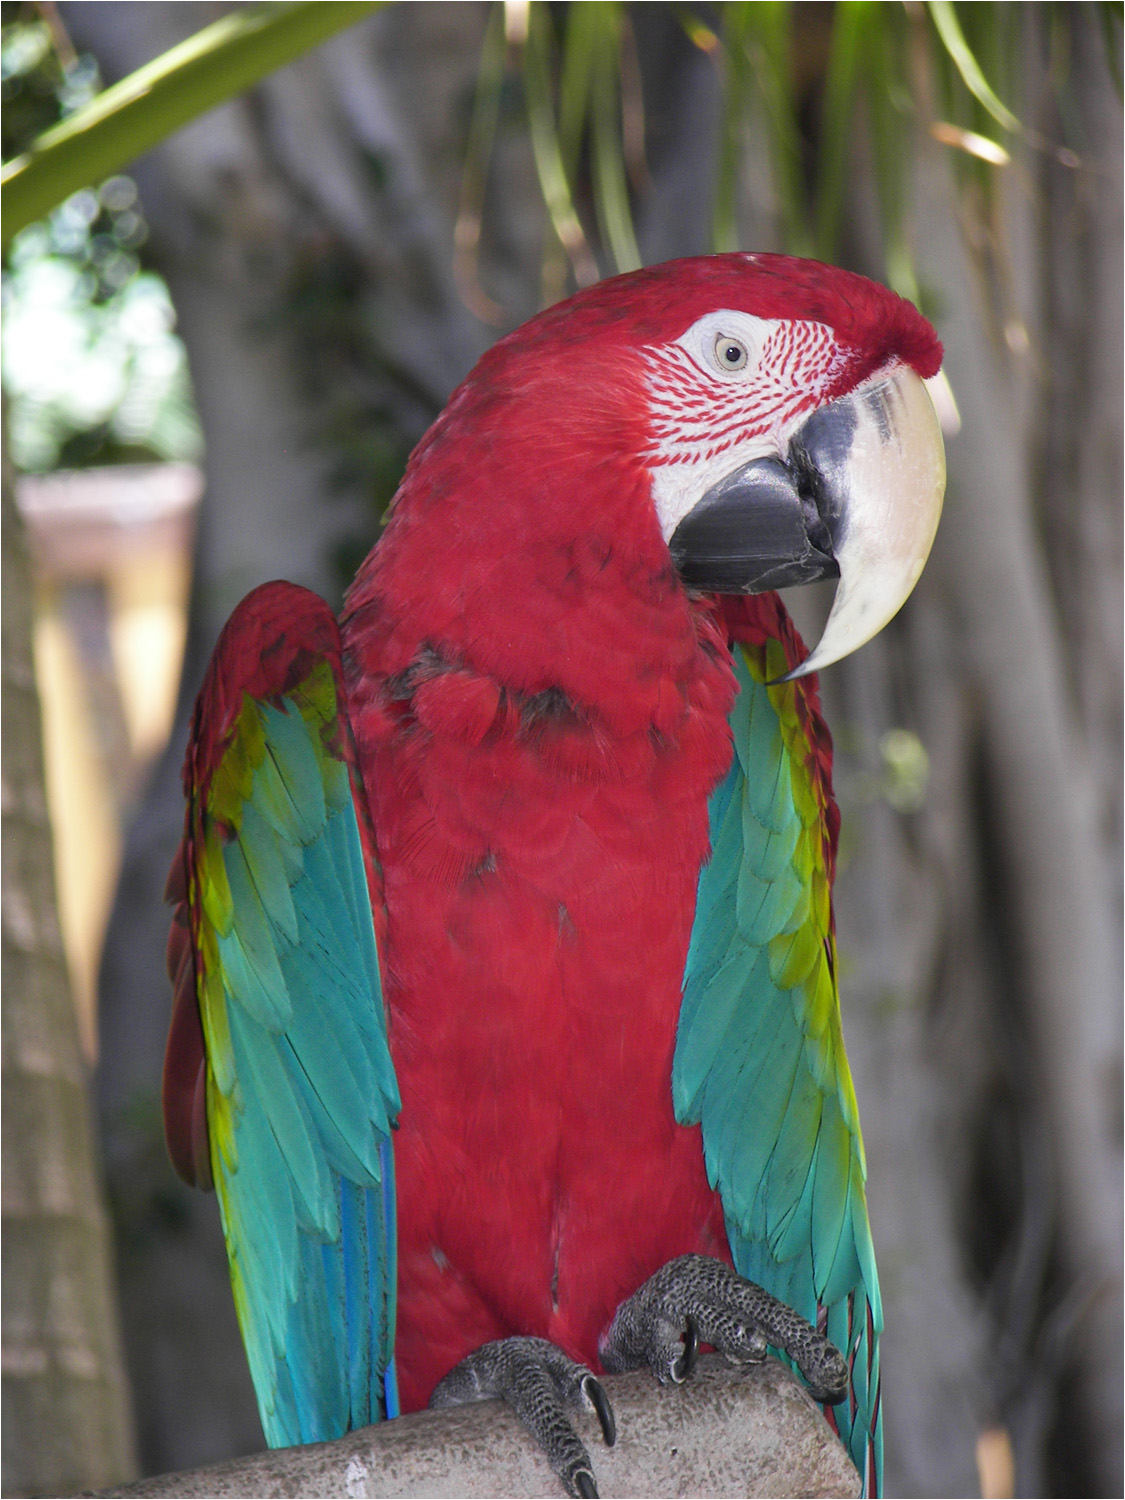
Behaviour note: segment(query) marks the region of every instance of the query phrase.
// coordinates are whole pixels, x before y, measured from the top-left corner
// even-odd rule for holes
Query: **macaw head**
[[[549,309],[502,340],[483,357],[414,454],[397,508],[438,519],[450,552],[472,577],[458,592],[485,609],[519,596],[528,625],[535,601],[522,589],[558,557],[573,557],[583,538],[591,556],[612,556],[629,578],[656,577],[673,565],[681,586],[694,593],[755,593],[838,575],[837,595],[821,642],[794,676],[834,662],[871,638],[904,603],[925,564],[940,513],[945,474],[941,432],[924,382],[941,367],[941,347],[931,326],[911,304],[865,278],[819,263],[776,255],[739,253],[676,261],[604,281]]]
[[[946,481],[941,431],[924,381],[940,366],[941,348],[931,327],[912,306],[881,287],[834,268],[777,256],[723,256],[730,295],[693,318],[679,333],[647,344],[653,502],[674,562],[686,585],[719,593],[753,593],[838,576],[840,581],[822,640],[794,677],[841,659],[876,634],[902,606],[922,571],[936,531]]]

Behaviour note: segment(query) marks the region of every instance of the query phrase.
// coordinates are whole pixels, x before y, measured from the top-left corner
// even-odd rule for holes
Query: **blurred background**
[[[885,281],[920,304],[946,343],[949,498],[931,562],[908,607],[874,643],[821,678],[843,820],[837,904],[845,1027],[867,1139],[870,1206],[887,1311],[883,1355],[888,1493],[919,1496],[1122,1494],[1122,136],[1120,4],[554,3],[358,5],[355,25],[16,235],[4,261],[5,521],[5,1244],[4,1490],[44,1494],[210,1462],[263,1446],[235,1322],[215,1201],[180,1185],[163,1151],[158,1089],[171,992],[164,976],[164,881],[183,821],[179,774],[191,704],[219,629],[243,593],[273,576],[312,586],[335,604],[378,529],[409,451],[487,344],[538,309],[601,276],[678,256],[739,247],[817,255]],[[2,4],[4,159],[113,83],[238,6],[87,2]],[[52,1178],[20,1151],[46,1126],[8,1101],[38,1087],[47,1030],[69,1028],[64,1074],[96,1102],[87,1217],[100,1235],[105,1190],[117,1284],[80,1285],[97,1256],[73,1247],[65,1286],[50,1216]],[[20,853],[47,818],[8,788],[37,751],[30,663],[11,657],[17,598],[32,618],[60,928],[28,914],[50,899],[50,858]],[[29,1305],[43,1314],[77,1384],[56,1446],[32,1433],[47,1379],[22,1334]],[[31,1010],[19,964],[44,952],[66,1006]],[[105,1367],[81,1368],[82,1308],[102,1330]],[[791,602],[810,635],[829,602],[815,594]],[[56,1154],[87,1151],[63,1132]]]

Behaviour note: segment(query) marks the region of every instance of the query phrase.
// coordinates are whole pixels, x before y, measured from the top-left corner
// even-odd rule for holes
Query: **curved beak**
[[[756,459],[715,485],[680,522],[669,542],[672,557],[686,584],[708,592],[755,593],[838,575],[841,581],[819,646],[788,677],[802,676],[843,658],[873,637],[892,618],[912,591],[928,556],[939,519],[945,483],[944,451],[939,423],[923,381],[911,368],[903,367],[873,379],[850,394],[813,412],[791,439],[786,459]]]

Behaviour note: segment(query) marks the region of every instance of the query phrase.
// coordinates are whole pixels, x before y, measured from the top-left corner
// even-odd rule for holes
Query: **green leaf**
[[[576,181],[579,172],[582,142],[587,122],[599,41],[598,19],[595,4],[571,5],[567,10],[559,86],[559,139],[564,169],[570,182]]]
[[[98,95],[90,104],[39,137],[28,151],[7,164],[0,175],[4,247],[21,230],[80,188],[103,180],[199,115],[230,98],[378,8],[384,0],[270,0],[229,14]]]
[[[815,205],[815,247],[818,258],[831,261],[837,253],[840,222],[849,170],[849,149],[851,145],[859,81],[859,61],[873,26],[877,27],[882,22],[875,0],[844,0],[834,7],[830,47],[825,80],[817,158]]]
[[[528,33],[523,55],[525,91],[532,151],[542,194],[554,231],[569,257],[578,284],[583,287],[598,280],[598,270],[574,205],[556,124],[550,84],[550,18],[544,6],[531,5]]]
[[[732,0],[722,9],[723,33],[723,88],[721,128],[719,138],[712,234],[713,248],[719,252],[739,249],[737,188],[743,143],[742,136],[743,123],[749,113],[751,86],[751,69],[746,50],[746,41],[750,20],[750,4],[745,0]]]
[[[744,44],[764,108],[775,188],[777,193],[786,251],[799,255],[812,254],[813,246],[803,168],[801,139],[797,115],[798,108],[792,63],[793,10],[786,0],[757,0],[746,7]]]
[[[504,322],[504,309],[485,292],[479,281],[479,255],[483,208],[499,120],[506,73],[506,45],[503,7],[494,6],[485,29],[467,138],[458,213],[454,233],[454,276],[463,299],[481,320],[498,326]]]
[[[907,144],[914,128],[906,83],[905,38],[898,34],[898,25],[905,21],[905,14],[897,11],[870,29],[863,51],[867,78],[868,108],[871,127],[872,162],[882,217],[885,278],[894,291],[917,302],[918,288],[907,227],[911,155]]]
[[[618,5],[607,1],[587,7],[596,17],[601,39],[595,58],[592,95],[593,181],[596,211],[603,238],[609,246],[618,273],[638,269],[642,262],[634,231],[625,167],[620,101],[620,21]]]
[[[1013,133],[1021,129],[1019,120],[999,99],[988,83],[976,57],[965,38],[952,0],[929,0],[929,10],[940,39],[958,71],[966,87],[997,123]]]

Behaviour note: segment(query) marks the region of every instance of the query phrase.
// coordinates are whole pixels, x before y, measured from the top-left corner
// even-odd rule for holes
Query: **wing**
[[[821,1327],[845,1354],[853,1373],[850,1397],[831,1412],[871,1495],[879,1492],[882,1456],[878,1342],[882,1313],[865,1197],[866,1169],[857,1108],[841,1032],[831,890],[838,818],[830,787],[830,740],[807,682],[771,685],[804,655],[776,595],[728,607],[739,692],[731,717],[735,751],[732,767],[711,800],[712,858],[701,874],[673,1070],[674,1105],[680,1123],[701,1123],[709,1179],[721,1194],[735,1267]]]
[[[184,775],[188,804],[185,835],[168,887],[176,907],[168,955],[176,992],[163,1081],[166,1133],[172,1160],[186,1180],[217,1189],[235,1302],[268,1443],[273,1446],[323,1440],[397,1412],[393,1366],[395,1243],[391,1131],[400,1106],[389,1050],[377,954],[376,923],[384,923],[381,886],[344,703],[337,624],[322,600],[291,585],[269,584],[244,599],[222,635],[198,701]]]

